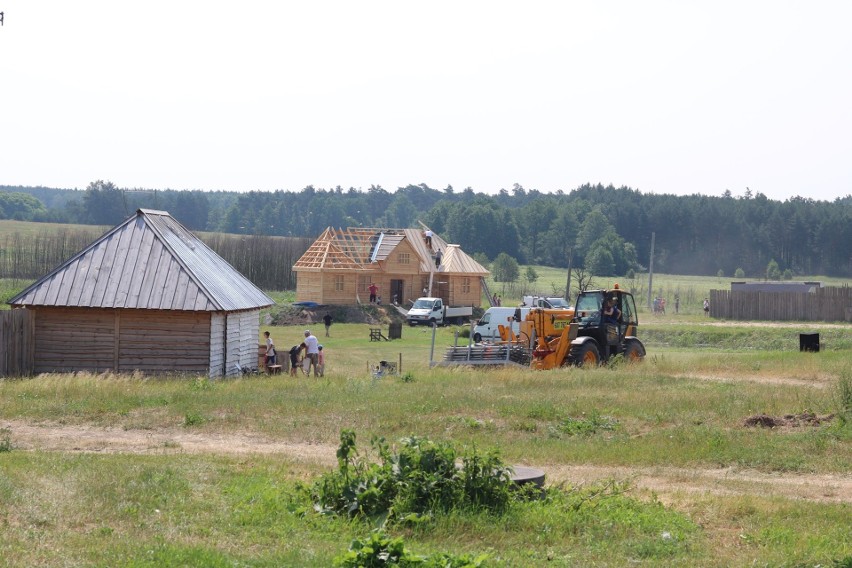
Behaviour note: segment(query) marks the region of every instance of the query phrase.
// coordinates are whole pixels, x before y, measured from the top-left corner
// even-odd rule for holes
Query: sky
[[[568,191],[586,183],[614,184],[656,194],[744,195],[747,190],[778,200],[799,196],[829,201],[852,193],[852,1],[610,1],[604,2],[400,1],[134,1],[0,0],[5,23],[0,28],[0,184],[82,189],[97,179],[128,188],[225,190],[233,191],[380,186],[390,191],[409,184],[491,193],[519,185],[544,192]]]

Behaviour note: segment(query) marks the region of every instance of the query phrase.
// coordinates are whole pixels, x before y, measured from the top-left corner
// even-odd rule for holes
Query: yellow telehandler
[[[644,344],[636,337],[638,318],[633,295],[623,290],[616,284],[612,290],[587,290],[580,293],[573,310],[532,309],[522,324],[519,340],[523,341],[525,337],[534,343],[530,365],[536,369],[549,369],[567,365],[582,366],[600,364],[619,354],[629,361],[641,361],[646,355]]]
[[[636,336],[638,319],[633,295],[615,286],[608,290],[587,290],[580,293],[573,309],[533,308],[521,320],[521,308],[515,311],[514,321],[519,321],[519,333],[513,334],[511,316],[505,324],[498,325],[501,341],[448,348],[442,361],[429,363],[443,365],[501,365],[514,364],[542,370],[568,366],[594,366],[620,355],[630,362],[642,361],[646,353],[644,346]]]

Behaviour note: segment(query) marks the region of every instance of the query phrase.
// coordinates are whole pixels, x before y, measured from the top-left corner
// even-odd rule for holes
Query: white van
[[[482,317],[476,324],[473,329],[473,339],[476,343],[483,341],[499,341],[500,337],[498,325],[507,325],[511,323],[513,332],[517,335],[520,331],[519,322],[514,320],[516,310],[520,309],[520,318],[523,320],[529,312],[530,307],[491,307],[486,310]]]

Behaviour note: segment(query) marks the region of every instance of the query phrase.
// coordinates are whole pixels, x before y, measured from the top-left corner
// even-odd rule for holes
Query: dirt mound
[[[764,414],[760,414],[747,417],[743,421],[743,426],[750,427],[781,428],[785,427],[794,428],[804,426],[817,426],[830,421],[834,418],[833,414],[822,416],[818,416],[814,413],[810,412],[805,412],[798,414],[790,414],[779,417],[774,417]]]
[[[291,325],[298,326],[322,325],[323,317],[328,313],[333,319],[333,323],[363,323],[373,325],[384,325],[397,321],[403,321],[403,316],[392,306],[370,304],[366,305],[347,306],[341,305],[325,305],[313,307],[304,307],[289,305],[278,306],[266,317],[265,325],[287,326]]]

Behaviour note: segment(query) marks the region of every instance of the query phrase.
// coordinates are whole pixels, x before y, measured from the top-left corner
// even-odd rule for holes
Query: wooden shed
[[[8,302],[14,307],[30,309],[35,315],[34,372],[106,371],[158,373],[179,372],[204,374],[213,377],[238,375],[241,369],[257,366],[260,309],[275,304],[271,299],[166,212],[141,209]]]
[[[420,229],[359,228],[335,229],[328,227],[296,263],[293,268],[297,275],[296,300],[326,304],[355,304],[368,302],[370,284],[375,284],[384,303],[398,302],[402,306],[425,294],[440,297],[450,306],[480,306],[485,277],[489,274],[488,270],[463,251],[459,245],[449,244],[433,233],[431,244],[427,244]],[[436,264],[436,256],[440,253],[441,262]]]

